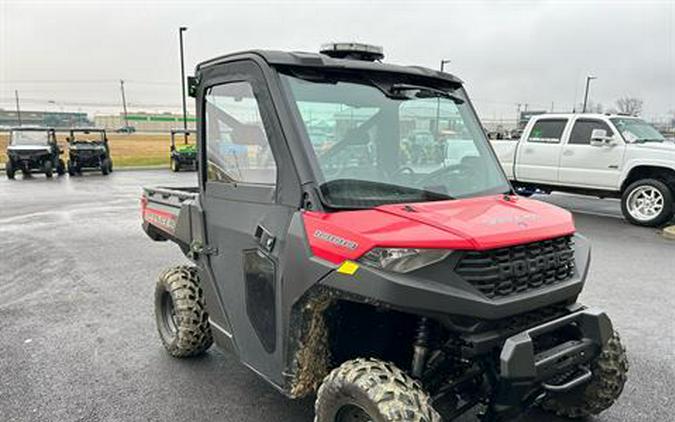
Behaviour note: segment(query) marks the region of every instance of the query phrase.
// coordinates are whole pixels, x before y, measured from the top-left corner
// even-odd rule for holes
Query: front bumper
[[[596,356],[612,335],[613,329],[609,318],[604,311],[593,309],[584,309],[524,331],[509,338],[505,342],[500,357],[500,375],[504,380],[517,381],[528,380],[543,381],[563,371],[587,362]],[[535,350],[535,345],[537,338],[568,326],[572,326],[578,329],[579,335],[577,339],[573,339],[546,350]]]
[[[500,353],[498,381],[493,407],[496,413],[507,412],[525,403],[532,402],[545,395],[569,391],[589,381],[592,375],[590,369],[591,363],[599,354],[613,334],[612,323],[604,311],[590,308],[576,311],[564,316],[523,331],[506,339]],[[553,336],[562,330],[567,330],[567,336],[560,342],[541,347],[540,339]],[[575,332],[574,336],[569,337],[569,332]]]

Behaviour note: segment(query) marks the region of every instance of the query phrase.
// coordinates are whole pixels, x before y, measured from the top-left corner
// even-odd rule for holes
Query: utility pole
[[[582,110],[582,114],[586,112],[589,94],[590,81],[596,79],[597,79],[597,77],[588,75],[586,78],[585,90],[584,99]]]
[[[516,103],[517,109],[517,113],[515,121],[516,129],[520,129],[521,111],[521,103]]]
[[[186,94],[185,81],[186,83],[184,64],[184,55],[183,36],[183,32],[187,30],[187,27],[179,27],[180,58],[181,68],[181,77],[182,99],[183,125],[184,131],[185,129],[184,138],[185,144],[189,143],[188,142],[187,127],[187,119],[186,98]]]
[[[435,122],[435,134],[438,138],[440,127],[440,98],[438,98],[437,101],[436,119]],[[445,64],[448,64],[452,61],[448,59],[442,59],[440,62],[440,71],[443,72],[444,70]]]
[[[16,109],[19,126],[22,126],[22,122],[21,115],[19,97],[18,90],[15,90]]]
[[[122,100],[123,104],[123,112],[125,124],[125,129],[129,131],[129,125],[127,109],[126,100],[125,96],[124,81],[120,79],[120,84]]]

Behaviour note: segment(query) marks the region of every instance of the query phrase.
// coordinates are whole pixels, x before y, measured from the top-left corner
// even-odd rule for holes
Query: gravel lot
[[[154,282],[161,269],[185,261],[177,248],[169,243],[153,243],[141,232],[139,216],[140,185],[190,185],[195,179],[194,173],[172,174],[166,171],[119,171],[106,178],[94,173],[83,177],[46,179],[42,176],[11,182],[0,178],[0,400],[0,421],[312,421],[312,400],[294,401],[287,400],[231,357],[213,349],[201,359],[174,360],[164,352],[155,332],[152,303]],[[628,385],[619,403],[595,421],[668,421],[675,412],[675,283],[674,270],[675,242],[662,239],[654,229],[636,228],[619,219],[618,202],[559,195],[541,198],[583,212],[575,212],[578,229],[593,241],[594,251],[591,275],[581,301],[607,309],[628,346],[631,365]],[[535,411],[523,421],[556,420]]]

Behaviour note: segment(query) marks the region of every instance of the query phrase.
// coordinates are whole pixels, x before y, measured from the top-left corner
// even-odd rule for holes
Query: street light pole
[[[590,81],[594,79],[597,79],[597,77],[588,75],[586,78],[585,90],[584,99],[582,110],[582,114],[586,112],[589,94]]]
[[[19,97],[18,90],[15,90],[16,109],[19,126],[22,126],[21,114],[20,107]]]
[[[187,120],[186,97],[185,79],[184,58],[183,32],[187,30],[187,27],[179,27],[180,58],[181,68],[181,77],[182,99],[183,125],[185,131],[184,136],[185,145],[188,143],[187,128]]]
[[[445,64],[447,64],[451,63],[451,60],[447,59],[442,59],[440,63],[440,69],[442,73],[444,70]]]

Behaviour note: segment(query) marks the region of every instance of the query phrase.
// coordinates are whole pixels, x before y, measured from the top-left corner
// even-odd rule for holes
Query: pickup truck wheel
[[[673,192],[661,181],[654,179],[643,179],[633,183],[623,192],[621,204],[624,217],[633,224],[650,227],[654,227],[662,225],[671,219],[673,215]]]
[[[174,357],[186,357],[195,356],[203,353],[214,343],[203,296],[203,291],[199,284],[198,270],[191,266],[178,266],[168,270],[161,275],[156,285],[155,294],[155,314],[158,331],[162,342],[167,351]]]
[[[315,422],[354,422],[358,421],[385,422],[395,421],[440,422],[442,417],[431,406],[429,397],[420,384],[392,364],[375,359],[365,359],[361,358],[345,362],[331,372],[324,380],[318,391],[315,406]]]
[[[570,392],[555,396],[543,402],[542,407],[545,410],[567,418],[582,418],[598,414],[612,406],[621,394],[625,384],[629,367],[625,349],[620,340],[619,334],[615,332],[603,349],[601,353],[591,365],[592,377],[588,383]]]

